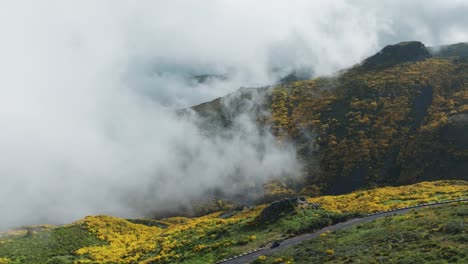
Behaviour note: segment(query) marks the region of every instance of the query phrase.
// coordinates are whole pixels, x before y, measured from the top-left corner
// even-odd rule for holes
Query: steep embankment
[[[305,194],[329,193],[338,194],[370,186],[407,184],[425,180],[446,179],[467,179],[468,157],[468,60],[465,55],[467,44],[431,48],[429,52],[421,42],[406,42],[395,45],[391,45],[352,68],[341,73],[336,77],[318,78],[313,80],[292,82],[265,89],[265,102],[262,106],[263,110],[271,111],[271,115],[256,115],[260,126],[269,126],[280,141],[293,142],[305,167],[304,175],[306,182],[290,187]],[[194,108],[200,114],[213,120],[222,118],[224,126],[229,124],[229,118],[223,114],[229,107],[217,99],[216,109],[211,102]],[[247,95],[256,91],[245,89],[239,92],[237,102],[242,102]]]

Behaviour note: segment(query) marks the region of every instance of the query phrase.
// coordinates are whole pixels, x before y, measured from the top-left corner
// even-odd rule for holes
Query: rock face
[[[454,115],[450,117],[448,125],[441,130],[441,135],[443,140],[450,142],[456,146],[463,149],[468,149],[468,116],[467,112],[466,113]]]
[[[305,197],[293,197],[291,198],[286,198],[272,203],[262,211],[258,217],[256,218],[255,222],[259,224],[269,223],[273,223],[279,220],[283,216],[288,215],[294,212],[298,208],[306,208],[312,206],[306,201]],[[318,209],[318,205],[313,204],[313,207]]]
[[[456,126],[460,127],[464,126],[468,126],[468,114],[464,113],[465,114],[460,114],[454,115],[449,118],[450,123],[454,124]]]
[[[416,41],[411,41],[409,42],[403,42],[393,45],[389,45],[382,49],[381,51],[365,60],[362,65],[365,69],[380,69],[393,66],[397,64],[408,62],[413,62],[423,60],[432,57],[432,56],[426,48],[424,44],[420,42]]]

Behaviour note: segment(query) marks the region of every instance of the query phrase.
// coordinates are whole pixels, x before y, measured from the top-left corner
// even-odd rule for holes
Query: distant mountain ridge
[[[460,43],[449,45],[436,46],[432,47],[428,47],[428,49],[431,54],[435,56],[444,57],[468,57],[468,42],[464,42]]]

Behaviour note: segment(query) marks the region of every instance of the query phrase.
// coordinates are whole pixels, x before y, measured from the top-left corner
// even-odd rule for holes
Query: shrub
[[[443,225],[442,229],[447,233],[454,234],[462,233],[464,230],[464,226],[463,222],[459,221],[449,221],[449,222],[444,225]]]
[[[274,259],[273,263],[277,264],[282,263],[284,262],[283,258],[277,258],[275,259]]]
[[[265,263],[265,262],[267,258],[266,256],[262,255],[260,256],[254,261],[253,260],[253,264],[258,264]]]

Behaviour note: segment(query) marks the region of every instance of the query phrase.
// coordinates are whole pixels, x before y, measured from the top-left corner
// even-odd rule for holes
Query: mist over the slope
[[[220,188],[229,193],[234,193],[282,174],[297,175],[299,168],[293,149],[288,146],[279,147],[269,133],[258,130],[248,115],[242,115],[236,121],[236,129],[228,136],[204,136],[191,120],[181,120],[174,115],[174,109],[185,107],[221,96],[242,86],[258,86],[272,83],[294,70],[307,70],[312,75],[329,74],[358,62],[389,42],[417,39],[430,44],[443,44],[466,39],[466,32],[462,30],[468,23],[466,16],[451,14],[467,14],[467,1],[389,1],[339,1],[181,1],[160,1],[5,1],[0,4],[0,210],[2,217],[0,228],[44,222],[61,223],[78,219],[87,214],[111,214],[136,217],[156,208],[166,210],[203,196],[207,189]],[[192,76],[217,73],[228,77],[203,83],[193,81]]]

